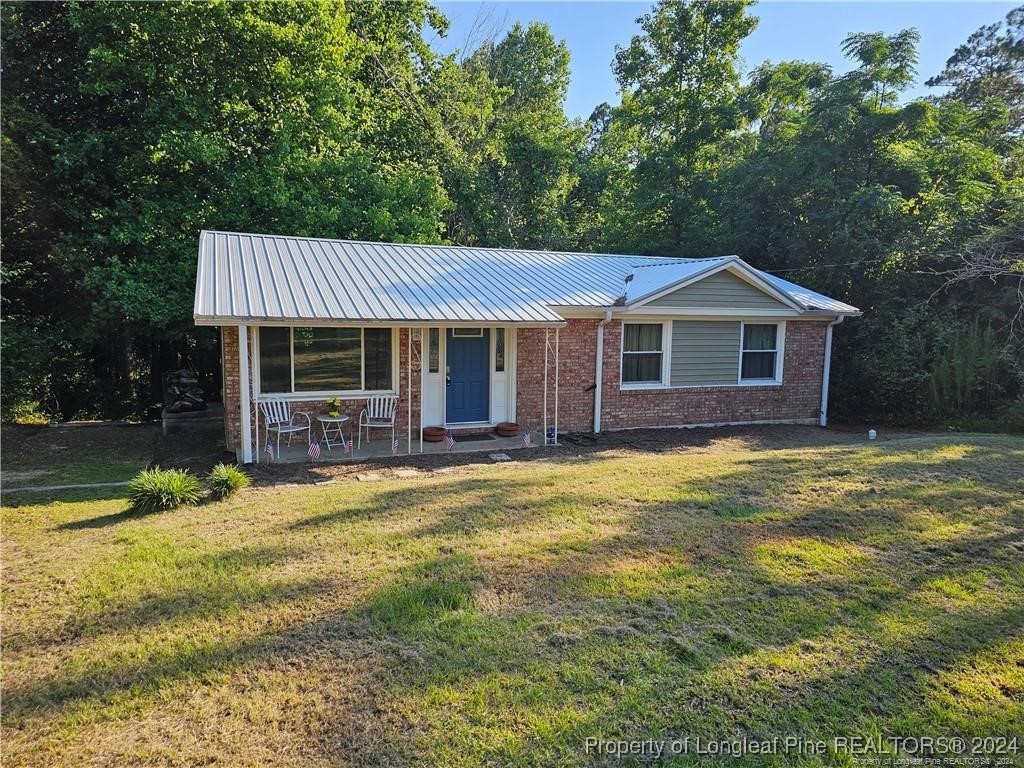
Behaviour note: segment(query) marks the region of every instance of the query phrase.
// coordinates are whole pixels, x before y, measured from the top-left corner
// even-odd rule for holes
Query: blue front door
[[[446,422],[452,423],[489,421],[489,331],[485,328],[481,335],[456,335],[448,328],[446,348],[447,377],[446,382]],[[481,333],[478,329],[466,329],[463,333]]]

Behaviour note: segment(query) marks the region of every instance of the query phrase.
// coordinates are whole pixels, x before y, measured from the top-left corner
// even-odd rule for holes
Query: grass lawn
[[[221,430],[197,432],[170,438],[163,438],[160,424],[94,424],[53,427],[3,424],[3,463],[0,479],[4,491],[26,487],[126,481],[141,469],[154,464],[208,469],[213,463],[225,459]]]
[[[980,435],[918,436],[873,443],[809,429],[790,445],[731,435],[682,450],[607,452],[474,467],[375,482],[251,489],[228,501],[144,517],[126,515],[124,499],[63,494],[58,500],[8,494],[3,512],[3,757],[5,765],[532,765],[629,764],[583,752],[588,735],[619,739],[877,735],[1021,736],[1024,722],[1024,438]],[[830,754],[777,764],[851,764],[847,756]],[[766,759],[751,755],[724,765],[761,765]]]

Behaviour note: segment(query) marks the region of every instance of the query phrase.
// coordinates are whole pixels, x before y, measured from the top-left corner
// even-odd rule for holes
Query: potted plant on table
[[[329,417],[336,418],[341,415],[341,402],[339,398],[330,398],[324,403],[327,410],[327,414]]]

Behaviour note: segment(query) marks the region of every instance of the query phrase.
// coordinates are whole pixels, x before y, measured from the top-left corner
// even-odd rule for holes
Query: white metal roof
[[[203,231],[200,236],[194,315],[197,324],[216,325],[249,322],[448,322],[552,325],[564,321],[554,307],[608,308],[624,295],[626,275],[633,275],[627,298],[643,296],[691,277],[732,257],[693,260],[672,258],[368,242],[209,231]],[[856,313],[857,309],[760,272],[801,306],[837,313]]]

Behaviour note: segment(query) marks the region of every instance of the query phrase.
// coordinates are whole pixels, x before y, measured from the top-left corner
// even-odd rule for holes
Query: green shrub
[[[217,498],[222,499],[229,496],[239,489],[250,485],[251,480],[248,475],[235,465],[222,463],[213,467],[207,478],[212,494]]]
[[[145,513],[171,509],[183,505],[196,505],[201,499],[201,488],[197,478],[185,470],[162,470],[158,467],[153,469],[140,471],[129,483],[129,492],[133,510]]]

